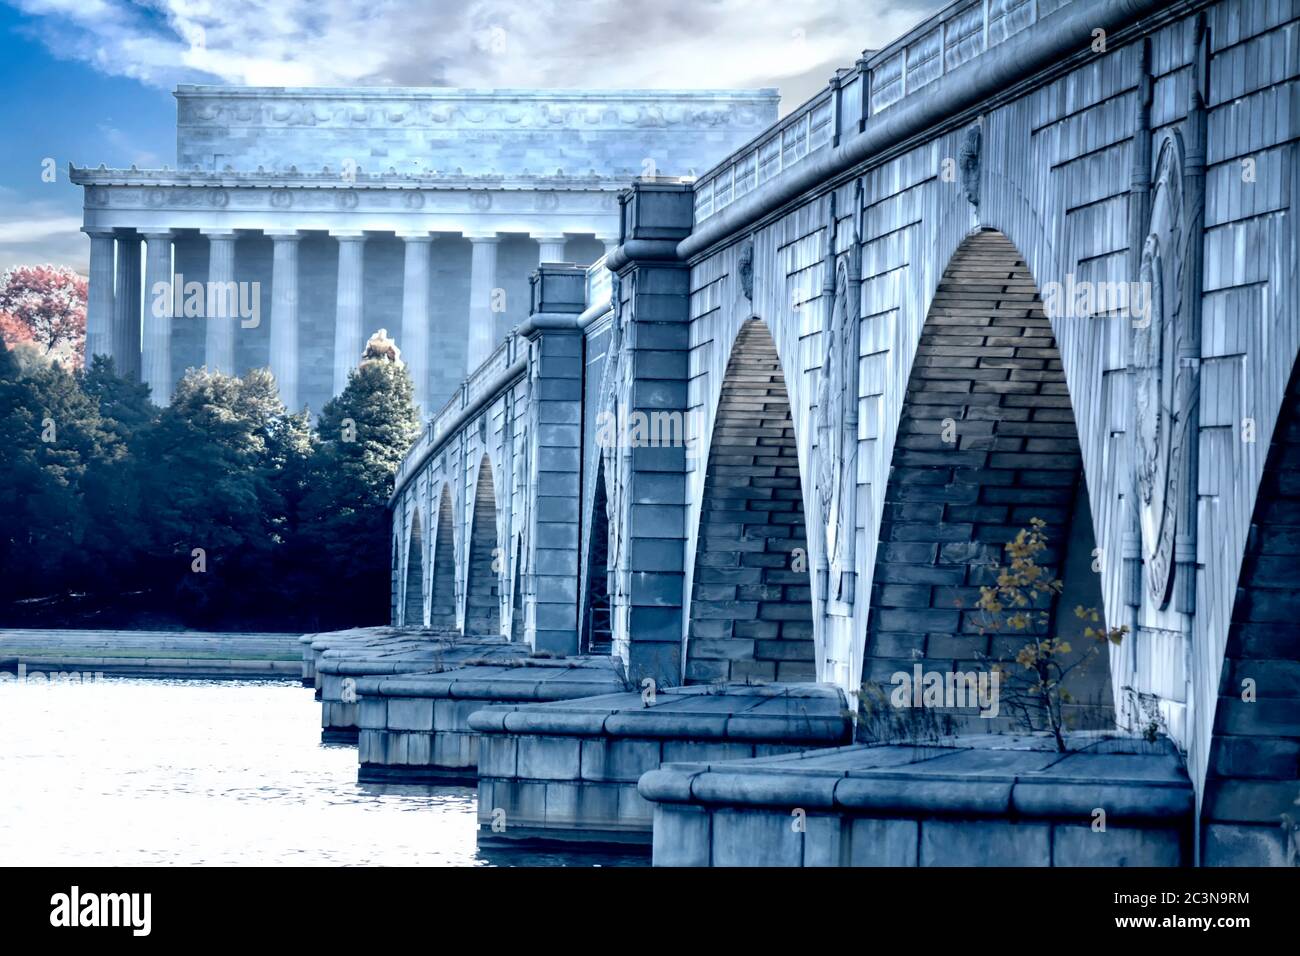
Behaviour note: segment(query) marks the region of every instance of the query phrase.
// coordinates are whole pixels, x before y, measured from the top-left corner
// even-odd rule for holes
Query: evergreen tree
[[[118,375],[113,358],[97,354],[82,376],[81,387],[88,397],[97,403],[100,414],[112,430],[124,441],[129,443],[138,435],[156,422],[160,410],[151,401],[149,386],[132,377]]]
[[[94,549],[87,549],[87,532],[94,515],[88,504],[88,475],[102,474],[126,457],[125,446],[100,417],[96,403],[85,396],[73,375],[28,346],[11,351],[0,344],[0,528],[0,587],[7,598],[50,595],[84,586],[99,576]]]
[[[323,408],[318,425],[320,445],[312,463],[312,488],[304,500],[303,563],[315,570],[323,587],[320,597],[338,624],[381,622],[386,619],[389,533],[386,509],[397,467],[419,431],[410,375],[391,340],[382,329],[368,343],[360,366],[350,373],[346,389]]]
[[[288,416],[268,370],[252,370],[242,379],[192,368],[178,384],[171,404],[165,409],[143,443],[137,476],[144,505],[143,524],[149,529],[153,576],[170,587],[177,602],[205,623],[238,618],[240,611],[260,612],[267,590],[273,590],[275,555],[286,520],[278,472],[303,440],[293,437],[302,430],[302,416]]]
[[[113,358],[100,355],[95,357],[80,378],[82,390],[97,407],[104,426],[118,438],[125,451],[124,457],[88,470],[86,479],[88,523],[86,539],[86,549],[104,573],[95,581],[97,590],[134,591],[148,588],[149,582],[143,578],[141,568],[145,561],[148,530],[143,524],[141,494],[137,479],[144,438],[157,423],[159,410],[150,400],[150,388],[133,377],[118,375]]]

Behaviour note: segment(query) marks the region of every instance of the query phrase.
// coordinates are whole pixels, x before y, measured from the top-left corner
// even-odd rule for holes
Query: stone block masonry
[[[798,453],[787,391],[773,341],[761,322],[755,321],[744,326],[732,351],[714,425],[697,540],[685,678],[688,683],[722,680],[802,681],[815,679],[811,599]]]
[[[636,692],[547,704],[488,708],[471,715],[469,727],[480,733],[479,786],[480,842],[518,845],[523,843],[650,845],[652,831],[652,808],[637,792],[637,779],[666,762],[685,760],[727,760],[793,752],[811,746],[834,746],[850,739],[852,722],[842,693],[815,685],[755,686],[731,685],[724,687],[674,688],[649,699]]]
[[[1082,499],[1083,465],[1060,352],[1027,266],[1014,246],[999,232],[978,232],[965,241],[953,257],[931,303],[908,382],[884,504],[868,622],[868,644],[863,679],[887,686],[893,673],[910,670],[919,659],[927,671],[969,670],[977,654],[1010,655],[1032,634],[980,635],[979,587],[996,583],[1006,544],[1035,518],[1043,519],[1050,548],[1037,559],[1051,577],[1063,577],[1070,589],[1052,604],[1053,622],[1043,633],[1072,635],[1072,608],[1102,606],[1098,576],[1087,571],[1095,543],[1086,501]],[[1103,667],[1076,674],[1071,689],[1080,700],[1110,700]],[[1066,555],[1083,564],[1083,574],[1065,574]],[[970,729],[991,730],[987,721],[977,721]]]
[[[624,680],[612,658],[565,660],[490,658],[491,663],[474,664],[472,658],[462,666],[435,673],[413,673],[387,677],[365,677],[357,679],[359,781],[476,785],[479,759],[479,734],[470,728],[470,715],[490,705],[534,703],[596,696],[624,689]]]
[[[1294,812],[1293,649],[1276,629],[1296,618],[1288,590],[1300,565],[1288,541],[1294,473],[1286,411],[1300,343],[1294,201],[1300,190],[1292,127],[1276,117],[1294,79],[1295,4],[1221,0],[1070,0],[981,5],[963,0],[837,74],[833,83],[692,182],[641,179],[620,197],[607,272],[588,273],[586,308],[570,324],[584,335],[581,400],[534,418],[547,389],[512,337],[426,434],[399,473],[393,532],[405,547],[414,508],[429,514],[442,482],[451,481],[462,575],[477,464],[486,449],[513,480],[497,521],[526,560],[503,571],[502,587],[521,581],[526,636],[540,608],[582,630],[608,596],[610,646],[635,682],[777,678],[805,666],[845,696],[897,672],[972,670],[978,652],[1011,656],[1027,635],[984,637],[972,608],[1007,540],[1035,516],[1046,520],[1053,550],[1044,563],[1065,583],[1050,629],[1082,648],[1070,610],[1091,605],[1129,633],[1089,669],[1098,706],[1083,726],[1168,733],[1188,759],[1187,777],[1205,812],[1200,861],[1288,862],[1297,845],[1282,825]],[[803,622],[800,583],[764,578],[781,513],[754,470],[787,468],[769,420],[746,421],[747,448],[728,423],[727,367],[745,326],[757,319],[771,335],[781,368],[807,501],[812,659],[786,633]],[[962,841],[949,824],[1024,834],[1025,857],[1068,859],[1093,843],[1068,820],[1005,809],[1001,818],[940,812],[942,827],[914,815],[916,855]],[[716,466],[676,448],[637,447],[597,455],[591,422],[607,408],[687,418],[704,447],[721,428]],[[540,497],[525,475],[540,462],[571,467],[579,505],[575,548],[571,510]],[[501,780],[518,816],[545,824],[548,790]],[[533,434],[580,423],[579,447],[532,455]],[[538,772],[570,745],[545,743],[526,756],[524,773]],[[561,822],[582,793],[557,776],[553,817]],[[104,337],[106,300],[92,286],[95,337]],[[581,752],[555,759],[555,774],[583,768]],[[750,469],[749,492],[737,495],[730,468]],[[908,827],[867,821],[860,827],[898,835]],[[97,210],[89,227],[125,227]],[[490,188],[493,214],[513,200]],[[591,819],[618,821],[607,801]],[[356,189],[360,210],[375,191]],[[1089,39],[1106,30],[1104,53]]]
[[[981,738],[951,738],[931,744],[836,748],[762,759],[669,764],[640,778],[639,793],[654,806],[653,858],[655,866],[1129,866],[1164,867],[1188,865],[1192,859],[1193,792],[1180,756],[1169,745],[1117,739],[1077,740],[1079,750],[1065,755],[1044,749],[1042,739],[989,735]]]

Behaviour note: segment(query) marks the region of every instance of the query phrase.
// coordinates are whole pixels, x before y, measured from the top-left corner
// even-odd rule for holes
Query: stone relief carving
[[[1182,324],[1182,271],[1184,267],[1183,178],[1183,149],[1181,137],[1174,133],[1165,135],[1158,153],[1148,232],[1142,250],[1139,280],[1149,295],[1149,315],[1133,319],[1135,476],[1141,540],[1149,595],[1160,609],[1168,603],[1173,566],[1179,495],[1185,493],[1183,465],[1187,436],[1187,414],[1177,401],[1177,356]]]
[[[752,238],[747,238],[742,245],[738,259],[737,270],[742,292],[746,300],[753,301],[753,270],[754,246]]]
[[[980,199],[980,169],[982,150],[982,129],[978,122],[967,128],[959,151],[958,162],[964,194],[971,204],[978,207]]]
[[[820,523],[824,533],[824,553],[828,570],[826,597],[827,602],[852,602],[852,588],[845,586],[854,567],[854,555],[857,436],[858,303],[857,298],[859,242],[855,231],[850,252],[834,261],[834,286],[829,327],[824,332],[825,346],[818,388],[815,424],[817,437],[816,489]]]
[[[759,113],[750,106],[675,105],[655,102],[653,96],[642,102],[616,98],[587,101],[476,105],[470,100],[462,104],[403,102],[403,108],[342,98],[331,102],[277,101],[231,104],[218,96],[208,100],[185,97],[178,105],[178,123],[189,126],[340,127],[367,125],[414,128],[500,125],[516,127],[591,126],[646,128],[759,128],[764,122]]]
[[[620,418],[625,412],[623,401],[631,389],[633,360],[625,352],[626,327],[627,317],[621,301],[622,280],[617,273],[611,273],[611,303],[612,315],[601,389],[600,414],[607,416],[605,433],[614,435],[614,440],[600,449],[606,489],[607,553],[611,562],[617,562],[622,538],[625,511],[628,506],[623,493],[624,466],[631,452],[620,438],[625,432],[626,423]],[[620,593],[621,584],[616,573],[611,572],[608,589],[611,598]]]
[[[234,207],[243,212],[290,209],[330,211],[361,211],[396,207],[411,210],[459,211],[469,209],[481,212],[492,210],[534,212],[534,200],[527,190],[512,190],[493,195],[487,191],[466,187],[429,190],[401,190],[401,194],[381,188],[338,189],[336,180],[294,188],[258,183],[230,187],[201,182],[185,185],[162,185],[86,184],[86,207],[153,210]],[[606,216],[616,213],[616,193],[610,189],[554,191],[555,207],[541,211],[552,212],[561,210],[579,216]],[[604,232],[593,223],[590,231]]]

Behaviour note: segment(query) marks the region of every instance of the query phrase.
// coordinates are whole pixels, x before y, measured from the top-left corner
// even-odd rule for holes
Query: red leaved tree
[[[86,327],[87,280],[68,267],[47,265],[14,266],[0,275],[0,332],[9,346],[28,340],[43,351],[72,368],[79,368],[83,362]],[[22,329],[28,334],[23,338]]]
[[[34,337],[30,328],[18,319],[0,310],[0,338],[6,347],[12,348],[17,345],[32,342]]]

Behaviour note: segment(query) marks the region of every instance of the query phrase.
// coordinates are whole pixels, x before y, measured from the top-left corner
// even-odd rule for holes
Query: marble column
[[[112,350],[117,372],[122,375],[138,379],[140,374],[141,316],[141,265],[139,236],[131,232],[120,238],[118,243],[113,317]]]
[[[495,326],[498,309],[492,308],[503,304],[493,300],[504,294],[497,291],[497,252],[499,240],[494,236],[471,236],[472,249],[467,366],[467,374],[475,370],[490,354],[496,342]]]
[[[301,233],[294,231],[265,233],[273,243],[271,320],[268,363],[278,385],[281,399],[288,409],[295,412],[299,407],[299,337],[298,318],[299,246]]]
[[[539,244],[539,264],[548,263],[566,263],[565,253],[566,237],[562,236],[550,236],[534,237]]]
[[[405,253],[403,290],[402,323],[398,344],[404,361],[409,369],[414,386],[414,400],[424,417],[430,413],[428,400],[430,336],[429,296],[431,236],[426,233],[402,235]]]
[[[352,233],[332,232],[338,243],[338,256],[333,389],[334,396],[340,394],[346,387],[349,372],[359,365],[364,345],[363,312],[365,234],[358,232]]]
[[[238,374],[235,365],[235,329],[238,318],[239,291],[235,285],[235,254],[236,234],[232,231],[206,231],[202,233],[209,241],[209,265],[203,315],[205,326],[205,365],[209,371],[232,375]]]
[[[113,355],[113,336],[115,253],[115,240],[113,230],[84,228],[83,232],[89,236],[91,243],[89,270],[87,314],[87,331],[85,349],[86,365],[95,354]]]
[[[142,379],[150,388],[152,400],[160,406],[170,401],[172,384],[171,361],[171,341],[176,291],[173,287],[173,237],[169,230],[144,233],[146,249],[145,262],[145,305],[143,326]]]
[[[604,253],[606,257],[618,247],[619,243],[618,237],[610,237],[598,236],[597,239],[604,245]]]

